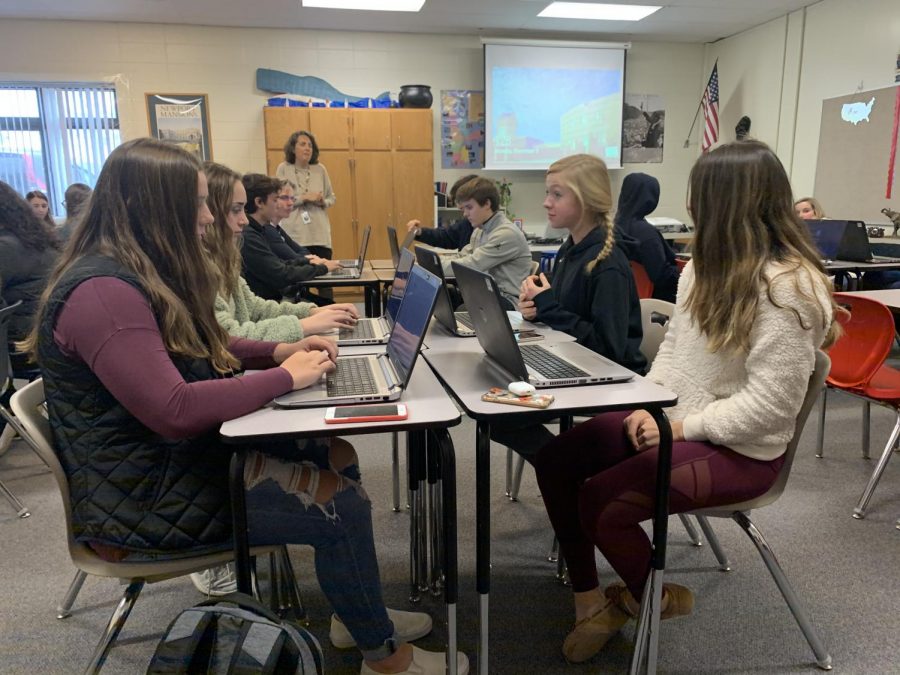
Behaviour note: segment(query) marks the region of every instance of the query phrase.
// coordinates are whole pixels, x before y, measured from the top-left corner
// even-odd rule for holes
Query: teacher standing
[[[318,163],[319,149],[314,137],[309,131],[297,131],[290,136],[284,148],[285,160],[277,166],[276,177],[291,183],[296,197],[294,209],[287,218],[281,221],[281,226],[293,239],[307,248],[315,255],[329,259],[333,258],[331,228],[326,210],[335,204],[336,200],[326,168]]]

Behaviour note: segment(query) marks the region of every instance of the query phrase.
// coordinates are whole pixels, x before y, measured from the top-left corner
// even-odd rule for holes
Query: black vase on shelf
[[[401,86],[399,94],[399,103],[401,108],[412,108],[425,109],[430,108],[433,102],[433,97],[429,85],[413,84],[415,85],[405,85]]]

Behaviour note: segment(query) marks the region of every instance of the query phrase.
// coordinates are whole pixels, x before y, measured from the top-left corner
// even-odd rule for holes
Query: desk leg
[[[641,672],[655,675],[657,668],[657,660],[660,614],[666,551],[670,479],[671,473],[672,432],[667,416],[660,408],[649,410],[656,422],[660,431],[660,439],[654,508],[651,570],[644,592],[635,640],[635,649],[630,668],[630,675],[636,675]]]
[[[393,512],[400,512],[400,471],[399,448],[399,432],[392,432],[392,480]]]
[[[364,287],[364,299],[365,313],[366,317],[372,318],[380,316],[379,284],[366,284]]]
[[[238,448],[233,451],[230,466],[230,488],[237,587],[238,591],[249,595],[252,594],[251,581],[249,546],[247,530],[247,520],[244,478],[244,469],[246,454],[244,448]]]
[[[456,675],[458,666],[457,661],[458,645],[456,616],[458,588],[456,476],[455,451],[449,433],[445,428],[431,432],[435,443],[441,479],[442,562],[444,585],[444,595],[447,612],[448,638],[447,661],[447,672]]]
[[[425,518],[424,498],[425,458],[425,432],[415,431],[407,434],[408,454],[408,484],[411,497],[410,524],[410,602],[417,603],[420,599],[420,591],[427,590],[427,522]]]
[[[477,659],[477,674],[487,675],[489,671],[488,658],[490,569],[490,426],[487,421],[478,420],[476,430],[476,588],[479,595],[479,605],[478,609],[479,627]]]
[[[443,527],[442,516],[442,480],[439,451],[433,438],[429,434],[427,446],[427,476],[428,528],[430,553],[429,584],[431,595],[440,596],[443,583],[443,569],[442,536]]]

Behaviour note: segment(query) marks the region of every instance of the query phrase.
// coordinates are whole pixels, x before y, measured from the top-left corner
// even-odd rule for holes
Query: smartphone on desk
[[[537,331],[533,330],[521,330],[516,333],[516,340],[520,343],[539,341],[544,339],[543,335]]]
[[[408,412],[405,404],[395,404],[358,405],[326,408],[325,419],[326,424],[393,421],[404,420],[408,418]]]

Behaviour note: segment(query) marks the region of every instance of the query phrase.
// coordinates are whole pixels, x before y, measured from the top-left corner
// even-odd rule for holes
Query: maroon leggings
[[[545,505],[567,564],[574,592],[590,591],[599,585],[593,547],[598,548],[635,597],[640,599],[650,568],[651,544],[640,523],[652,518],[657,458],[656,447],[637,454],[625,435],[623,421],[628,413],[601,414],[561,435],[540,450],[536,463],[537,478]],[[783,456],[771,461],[754,460],[724,447],[707,442],[673,442],[670,502],[670,513],[678,513],[748,500],[764,493],[774,482],[783,463]]]

